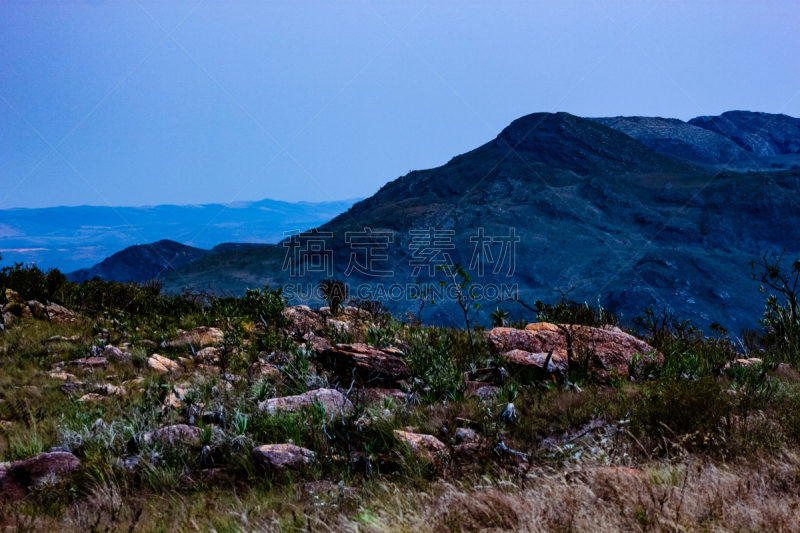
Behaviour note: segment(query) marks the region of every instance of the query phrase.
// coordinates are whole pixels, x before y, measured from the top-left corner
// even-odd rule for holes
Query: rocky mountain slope
[[[740,151],[739,146],[727,137],[695,125],[684,122],[678,119],[667,119],[656,117],[612,117],[608,118],[593,118],[592,120],[622,132],[640,141],[647,146],[657,152],[696,162],[715,164],[720,163],[738,162],[746,158]]]
[[[516,285],[525,301],[556,299],[557,291],[575,287],[570,296],[614,308],[628,318],[639,314],[646,304],[670,310],[702,326],[716,321],[735,331],[742,327],[754,327],[764,301],[749,276],[749,262],[769,250],[786,250],[792,257],[800,254],[800,229],[795,222],[800,212],[800,170],[791,169],[741,173],[716,170],[657,152],[639,140],[598,122],[560,113],[527,115],[511,124],[492,141],[437,168],[414,172],[388,183],[377,193],[319,228],[332,234],[328,241],[334,273],[355,288],[419,282],[437,284],[441,277],[430,277],[426,262],[435,264],[445,253],[466,267],[473,263],[472,278],[481,284]],[[207,256],[164,277],[166,288],[177,291],[185,287],[238,293],[251,286],[312,283],[328,276],[326,272],[307,272],[304,278],[292,277],[287,265],[287,246],[270,249],[240,250],[221,256]],[[373,266],[394,273],[386,278],[366,275],[353,268],[344,276],[354,257],[363,262],[363,249],[352,247],[345,234],[365,230],[389,232],[394,239],[385,252],[389,258]],[[409,232],[432,229],[450,231],[439,241],[452,246],[438,255],[419,248],[419,237]],[[460,323],[456,307],[441,301],[425,311],[428,321]],[[486,236],[507,237],[512,227],[520,239],[515,248],[513,274],[507,277],[510,254],[501,241],[479,242],[480,227]],[[486,245],[494,261],[480,277],[474,259],[477,244]],[[419,302],[406,296],[387,302],[396,313],[417,309]],[[503,303],[512,313],[525,314],[518,305]],[[498,305],[491,297],[483,299],[483,307]],[[502,251],[506,263],[494,272]]]
[[[800,154],[800,119],[781,114],[773,114],[742,111],[730,111],[718,116],[701,116],[690,120],[689,124],[693,125],[712,131],[729,138],[735,143],[746,151],[757,156],[769,156],[793,154]]]

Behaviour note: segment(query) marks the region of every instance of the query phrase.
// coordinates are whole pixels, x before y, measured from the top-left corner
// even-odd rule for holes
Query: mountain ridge
[[[520,297],[529,302],[557,298],[556,289],[576,288],[572,294],[580,301],[600,302],[631,318],[648,305],[672,310],[702,326],[716,321],[732,329],[757,326],[752,320],[764,308],[749,274],[749,262],[768,250],[787,249],[787,253],[800,255],[800,230],[794,222],[800,210],[800,173],[798,169],[769,167],[744,173],[722,166],[714,168],[654,151],[643,142],[595,120],[564,114],[528,115],[514,122],[494,139],[434,169],[415,171],[387,183],[372,197],[362,200],[318,229],[332,234],[330,244],[334,275],[356,286],[376,287],[381,281],[355,271],[345,277],[353,252],[346,234],[370,228],[372,232],[391,232],[393,241],[385,265],[393,268],[396,283],[438,282],[414,271],[414,233],[429,228],[451,232],[449,256],[467,266],[473,261],[478,227],[493,236],[504,236],[514,227],[521,239],[515,251],[514,277],[485,276],[479,280],[486,284],[517,283]],[[288,248],[232,251],[224,260],[212,254],[162,277],[167,290],[197,289],[239,293],[248,287],[318,282],[328,275],[315,273],[298,280],[284,269]],[[451,303],[441,302],[430,309],[428,321],[458,323],[458,314]],[[419,304],[409,299],[387,302],[394,312],[403,313]],[[515,312],[526,312],[506,303]]]

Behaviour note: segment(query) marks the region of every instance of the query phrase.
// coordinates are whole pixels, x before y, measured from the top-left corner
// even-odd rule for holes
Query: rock
[[[91,430],[96,433],[102,432],[106,430],[109,426],[102,418],[98,418],[91,426]]]
[[[255,362],[251,367],[251,374],[264,377],[270,379],[276,379],[281,376],[281,371],[273,365],[266,363],[259,362]]]
[[[476,396],[483,400],[489,400],[495,397],[500,392],[500,388],[496,386],[474,381],[468,381],[466,384],[465,396]]]
[[[121,396],[126,394],[124,388],[110,384],[104,384],[95,386],[95,391],[96,391],[107,396]]]
[[[326,338],[316,335],[311,335],[308,341],[312,344],[313,348],[317,354],[321,354],[327,350],[331,348],[331,344]]]
[[[384,348],[380,349],[360,343],[352,344],[338,344],[322,353],[319,359],[323,365],[335,371],[341,376],[349,378],[354,375],[362,381],[373,383],[377,380],[396,382],[410,377],[410,372],[407,365],[400,357],[404,353],[394,348]]]
[[[59,451],[55,452],[43,453],[31,458],[10,463],[0,463],[0,501],[11,501],[23,498],[28,494],[29,488],[34,486],[44,477],[67,475],[77,469],[80,463],[79,459],[69,452]]]
[[[199,327],[187,332],[183,332],[175,339],[169,342],[169,346],[175,346],[190,345],[196,348],[201,348],[221,342],[223,339],[223,333],[221,329],[210,327]]]
[[[560,333],[559,327],[553,324],[544,322],[538,323],[531,323],[526,326],[524,330],[531,331],[549,331],[557,333]]]
[[[465,464],[477,465],[479,462],[480,455],[484,448],[482,444],[475,442],[470,442],[457,445],[453,449],[452,455],[455,462]]]
[[[62,324],[70,324],[77,323],[77,319],[71,311],[60,305],[52,303],[46,306],[46,310],[51,322]]]
[[[88,402],[92,402],[102,400],[106,398],[106,396],[100,394],[94,393],[89,393],[80,397],[77,401],[84,403]]]
[[[261,468],[274,473],[283,473],[289,469],[296,470],[314,462],[315,456],[311,450],[287,443],[288,444],[269,444],[256,447],[251,452],[255,461]]]
[[[57,335],[51,337],[47,339],[47,342],[80,342],[80,336],[76,335],[68,337]]]
[[[34,316],[30,308],[27,305],[22,309],[20,317],[24,319],[29,319],[34,318]]]
[[[151,340],[147,339],[143,339],[136,342],[137,345],[146,346],[152,349],[156,349],[158,347],[157,343]]]
[[[449,455],[449,453],[446,445],[431,435],[422,434],[399,430],[394,430],[394,434],[397,439],[406,443],[412,451],[424,457],[429,460],[433,461],[442,456]]]
[[[35,300],[27,301],[27,307],[31,313],[33,317],[40,319],[42,318],[46,318],[47,316],[46,306]]]
[[[218,363],[219,359],[219,349],[214,347],[207,347],[197,351],[196,358],[208,364],[214,364]]]
[[[72,374],[64,372],[57,372],[48,372],[48,376],[54,379],[57,379],[69,382],[77,381],[77,377]]]
[[[11,313],[6,311],[2,313],[2,320],[4,325],[11,325],[13,321],[16,317]]]
[[[456,441],[461,444],[477,442],[479,438],[477,431],[469,428],[457,428],[455,435]]]
[[[147,361],[148,366],[155,371],[161,373],[178,372],[180,369],[179,365],[175,362],[165,357],[158,354],[153,354]]]
[[[405,401],[407,394],[401,390],[397,389],[371,388],[366,388],[363,392],[367,401],[372,403],[377,402],[381,402],[386,399],[391,399],[401,403]]]
[[[532,353],[516,349],[503,354],[510,365],[518,370],[523,369],[533,369],[541,371],[542,374],[553,374],[557,376],[562,377],[568,369],[566,351],[557,353],[554,351],[551,356],[549,362],[547,360],[548,352]],[[543,368],[547,362],[547,369]]]
[[[102,353],[105,358],[111,361],[118,363],[123,363],[130,360],[131,357],[129,353],[123,351],[118,348],[108,345],[110,346],[106,346]]]
[[[502,385],[508,377],[507,372],[503,367],[498,368],[490,367],[488,368],[482,368],[466,373],[467,380],[480,382],[498,385]]]
[[[183,424],[177,424],[163,427],[151,432],[144,433],[139,437],[140,442],[150,445],[154,443],[159,443],[165,447],[173,447],[181,445],[192,447],[200,447],[200,443],[201,429],[197,427]]]
[[[551,364],[555,365],[556,370],[563,368],[567,360],[567,331],[571,337],[573,352],[576,357],[583,351],[588,351],[594,367],[602,377],[612,370],[624,376],[628,376],[628,366],[634,355],[639,355],[648,360],[662,364],[664,360],[662,354],[644,342],[618,329],[605,329],[580,326],[564,325],[560,327],[545,323],[529,324],[524,331],[510,328],[494,328],[486,334],[493,349],[518,363],[514,364],[509,361],[517,370],[540,368],[548,352],[552,350]],[[548,364],[548,371],[553,371]],[[534,356],[526,356],[524,352]]]
[[[283,310],[283,316],[292,322],[288,329],[291,336],[302,337],[312,333],[317,335],[325,331],[325,319],[321,316],[313,311],[308,306],[302,305],[292,307],[288,307]]]
[[[282,412],[280,411],[295,413],[306,407],[313,407],[315,400],[319,402],[327,415],[338,414],[342,411],[347,414],[353,411],[354,407],[352,403],[342,394],[336,390],[321,388],[300,395],[268,399],[258,404],[259,410],[265,410],[271,413]]]
[[[92,357],[76,359],[72,363],[82,367],[105,367],[110,363],[106,358],[94,356]]]
[[[735,359],[735,366],[741,366],[739,367],[749,368],[757,364],[763,363],[762,359],[756,358],[751,358],[747,359]]]

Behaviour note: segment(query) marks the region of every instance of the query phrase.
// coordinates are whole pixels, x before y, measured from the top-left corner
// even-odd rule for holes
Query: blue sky
[[[653,115],[685,119],[739,108],[800,116],[800,31],[800,1],[620,1],[482,2],[431,0],[394,2],[348,1],[123,1],[39,2],[4,0],[0,5],[0,207],[219,203],[264,199],[322,201],[370,196],[387,182],[415,169],[434,167],[489,140],[515,118],[536,111],[565,111],[584,116]]]

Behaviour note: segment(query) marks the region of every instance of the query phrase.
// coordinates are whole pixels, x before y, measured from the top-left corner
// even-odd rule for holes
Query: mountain
[[[676,119],[668,119],[656,117],[612,117],[610,118],[592,118],[591,120],[612,128],[640,141],[646,146],[659,153],[697,162],[712,164],[738,162],[746,159],[739,146],[727,137],[713,131]]]
[[[66,272],[89,267],[128,246],[144,244],[164,239],[182,242],[198,248],[208,249],[220,243],[276,243],[284,237],[284,232],[302,230],[322,224],[350,207],[355,200],[319,203],[292,203],[269,200],[254,202],[238,202],[227,206],[218,204],[176,206],[170,205],[135,207],[110,207],[88,206],[0,210],[0,249],[4,262],[34,262],[41,268],[56,267]]]
[[[702,116],[689,120],[690,124],[712,131],[729,138],[744,150],[756,156],[771,156],[793,154],[800,154],[800,119],[781,114],[773,114],[744,111],[730,111],[718,116]]]
[[[672,311],[702,326],[716,321],[733,330],[756,326],[765,301],[750,277],[749,263],[768,250],[787,250],[788,257],[800,256],[800,170],[791,168],[743,172],[712,168],[659,152],[643,142],[602,123],[564,113],[534,114],[514,121],[493,140],[434,169],[414,171],[385,185],[379,192],[318,228],[333,235],[325,240],[334,276],[344,279],[362,297],[390,294],[389,288],[394,282],[407,291],[386,301],[395,313],[417,310],[420,302],[407,294],[417,281],[436,287],[442,273],[429,276],[427,265],[439,262],[444,253],[468,268],[474,280],[487,288],[517,285],[520,298],[530,303],[538,299],[552,301],[567,289],[577,301],[599,302],[631,319],[648,305]],[[291,277],[292,242],[270,249],[233,250],[224,257],[209,255],[162,277],[167,290],[206,289],[236,293],[259,285],[284,286],[295,302],[309,303],[307,286],[328,277],[327,272],[306,272],[304,277]],[[393,275],[385,278],[353,269],[352,258],[365,263],[364,246],[352,237],[368,227],[372,234],[365,239],[375,244],[381,231],[391,235],[393,241],[378,251],[388,257],[372,266],[374,271],[391,270]],[[459,309],[445,297],[425,309],[424,321],[459,323]],[[523,308],[487,296],[480,301],[485,306],[503,305],[519,316],[531,316]],[[511,254],[502,237],[511,235],[512,227],[520,240]],[[420,246],[420,238],[434,228],[434,247]],[[481,277],[477,270],[480,256],[490,263]],[[514,260],[513,275],[507,276],[511,256]],[[504,265],[494,272],[503,257]],[[488,241],[481,236],[499,237]]]

